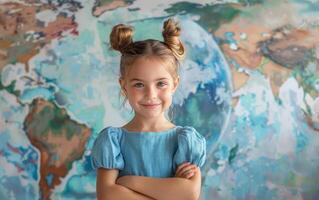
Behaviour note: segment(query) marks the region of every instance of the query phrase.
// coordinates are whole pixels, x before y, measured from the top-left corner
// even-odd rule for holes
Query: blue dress
[[[185,162],[190,162],[200,167],[204,165],[206,157],[206,139],[196,131],[193,127],[187,126],[183,127],[179,126],[160,132],[136,132],[128,131],[120,127],[113,127],[109,126],[101,131],[94,143],[91,154],[91,162],[94,169],[100,168],[111,169],[119,169],[119,177],[128,175],[144,176],[162,178],[173,177],[178,166],[179,165]]]

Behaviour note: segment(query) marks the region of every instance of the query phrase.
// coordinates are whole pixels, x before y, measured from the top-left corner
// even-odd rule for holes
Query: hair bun
[[[179,60],[183,59],[184,58],[185,50],[184,46],[180,40],[179,38],[181,30],[181,29],[178,23],[173,20],[173,19],[170,18],[164,22],[162,34],[164,39],[165,44],[171,49],[175,57]]]
[[[133,34],[133,28],[130,26],[122,24],[115,25],[112,29],[110,36],[110,42],[112,49],[119,51],[122,53],[125,51],[125,47],[126,47],[133,42],[132,38]]]

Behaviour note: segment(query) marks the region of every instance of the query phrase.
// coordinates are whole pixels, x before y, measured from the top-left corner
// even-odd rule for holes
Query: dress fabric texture
[[[173,128],[159,132],[136,132],[128,131],[123,128],[110,126],[103,129],[99,134],[94,143],[91,153],[91,162],[94,169],[100,168],[111,169],[119,169],[119,177],[127,175],[145,176],[158,178],[173,177],[178,166],[179,165],[185,162],[190,162],[200,167],[204,165],[206,157],[206,141],[204,137],[196,131],[196,129],[190,126],[176,126]]]

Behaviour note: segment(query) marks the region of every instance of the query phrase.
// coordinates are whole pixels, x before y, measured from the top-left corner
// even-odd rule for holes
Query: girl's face
[[[119,80],[120,84],[126,95],[131,106],[134,110],[136,115],[140,115],[144,117],[150,118],[157,117],[163,114],[165,110],[169,108],[172,102],[172,96],[176,89],[179,82],[179,78],[174,79],[162,63],[155,59],[148,59],[142,58],[137,60],[136,60],[130,68],[128,73],[125,78]]]

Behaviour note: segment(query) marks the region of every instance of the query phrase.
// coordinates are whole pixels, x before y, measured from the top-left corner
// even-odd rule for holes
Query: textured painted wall
[[[1,0],[0,6],[0,199],[95,199],[95,173],[92,169],[89,157],[93,142],[102,128],[109,125],[120,126],[132,117],[129,106],[121,108],[118,81],[119,54],[108,49],[108,36],[114,24],[125,23],[135,27],[134,40],[153,38],[161,40],[161,29],[163,21],[171,15],[180,21],[183,29],[182,38],[187,48],[187,58],[183,61],[181,69],[181,85],[174,97],[173,106],[174,122],[179,125],[193,125],[207,140],[207,160],[203,170],[202,199],[239,199],[288,199],[295,200],[304,199],[319,200],[319,11],[319,2],[315,0],[267,1],[262,0],[214,1],[145,1],[75,0],[71,1],[39,0]]]

